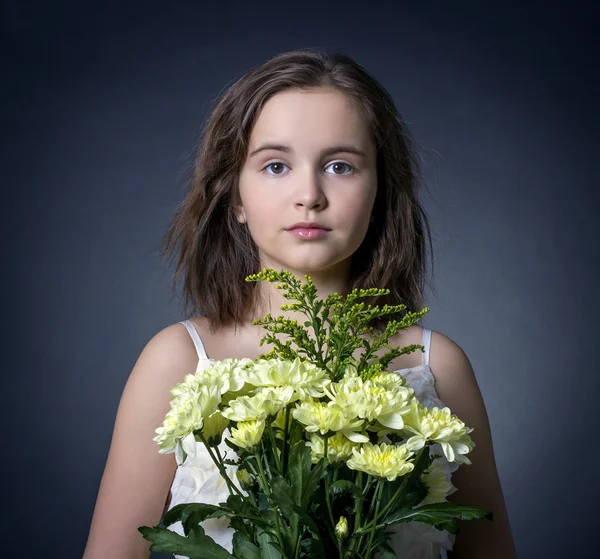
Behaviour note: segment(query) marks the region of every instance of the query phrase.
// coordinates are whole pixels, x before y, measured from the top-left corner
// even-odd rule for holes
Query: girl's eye
[[[338,169],[334,170],[334,174],[339,175],[343,175],[348,174],[350,173],[336,172],[341,168],[342,172],[345,166],[348,169],[353,170],[352,166],[346,163],[342,162],[335,162],[331,164],[327,167],[333,167]]]
[[[280,171],[275,171],[275,169],[277,166],[280,170],[282,167],[286,167],[286,165],[280,162],[274,162],[269,164],[262,170],[268,170],[266,169],[272,168],[275,172],[273,173],[268,173],[266,174],[275,175],[280,175],[283,173]]]

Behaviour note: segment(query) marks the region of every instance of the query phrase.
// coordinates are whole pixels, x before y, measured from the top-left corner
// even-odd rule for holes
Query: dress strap
[[[429,353],[431,341],[431,335],[432,333],[430,329],[423,328],[423,339],[422,344],[424,347],[423,355],[422,359],[425,366],[429,366]]]
[[[191,337],[196,348],[197,354],[200,359],[208,359],[204,346],[193,323],[189,320],[179,322],[184,325],[188,331]]]

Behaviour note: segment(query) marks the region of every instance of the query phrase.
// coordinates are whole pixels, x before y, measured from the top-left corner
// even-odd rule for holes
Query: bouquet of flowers
[[[430,410],[420,403],[401,375],[385,370],[394,358],[424,346],[393,347],[387,342],[394,334],[419,320],[430,309],[404,314],[402,320],[389,320],[384,328],[373,328],[373,320],[407,310],[405,305],[367,305],[360,299],[387,294],[387,289],[355,290],[345,296],[334,294],[320,300],[310,276],[303,283],[288,272],[265,269],[246,280],[272,282],[290,302],[281,308],[305,315],[305,323],[269,315],[255,322],[268,330],[261,342],[271,344],[274,349],[256,359],[226,359],[190,376],[172,389],[171,407],[156,438],[160,453],[174,452],[179,465],[197,452],[197,442],[202,442],[229,489],[229,497],[221,504],[181,503],[164,514],[158,527],[139,527],[143,537],[152,542],[151,551],[177,553],[192,558],[284,559],[337,557],[348,558],[396,557],[389,543],[389,527],[401,523],[420,521],[457,534],[459,520],[490,518],[492,513],[446,501],[447,485],[435,483],[433,444],[442,451],[449,463],[470,464],[467,454],[475,447],[469,435],[471,430],[447,408]],[[202,521],[226,516],[234,532],[232,554],[204,533]],[[233,452],[229,458],[218,450],[223,437]],[[183,537],[167,528],[177,522],[183,523]],[[235,480],[228,475],[226,465],[237,466]]]

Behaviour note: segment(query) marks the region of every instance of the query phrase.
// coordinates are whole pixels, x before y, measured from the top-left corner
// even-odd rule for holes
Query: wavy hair
[[[373,304],[405,304],[408,311],[415,312],[422,308],[424,289],[428,282],[427,239],[433,260],[431,233],[428,219],[418,199],[420,172],[415,144],[389,93],[369,72],[351,58],[341,53],[307,49],[301,49],[280,54],[248,70],[218,97],[202,131],[185,197],[177,208],[163,240],[163,255],[177,262],[171,285],[174,291],[179,279],[183,278],[183,310],[187,315],[200,314],[207,318],[213,331],[231,325],[242,325],[255,316],[260,302],[259,284],[244,282],[245,277],[260,270],[258,250],[246,227],[235,219],[234,210],[239,204],[238,179],[245,160],[252,128],[264,104],[276,93],[291,89],[335,88],[353,100],[367,119],[375,142],[377,157],[377,192],[370,226],[361,245],[351,257],[350,288],[384,287],[390,290],[390,295],[370,299]]]

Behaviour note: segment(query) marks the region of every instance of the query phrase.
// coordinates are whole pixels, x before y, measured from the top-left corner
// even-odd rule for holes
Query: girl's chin
[[[297,259],[288,259],[281,261],[268,263],[261,267],[268,267],[276,269],[283,269],[304,275],[319,274],[327,272],[331,272],[343,266],[343,261],[333,261],[330,259]]]

